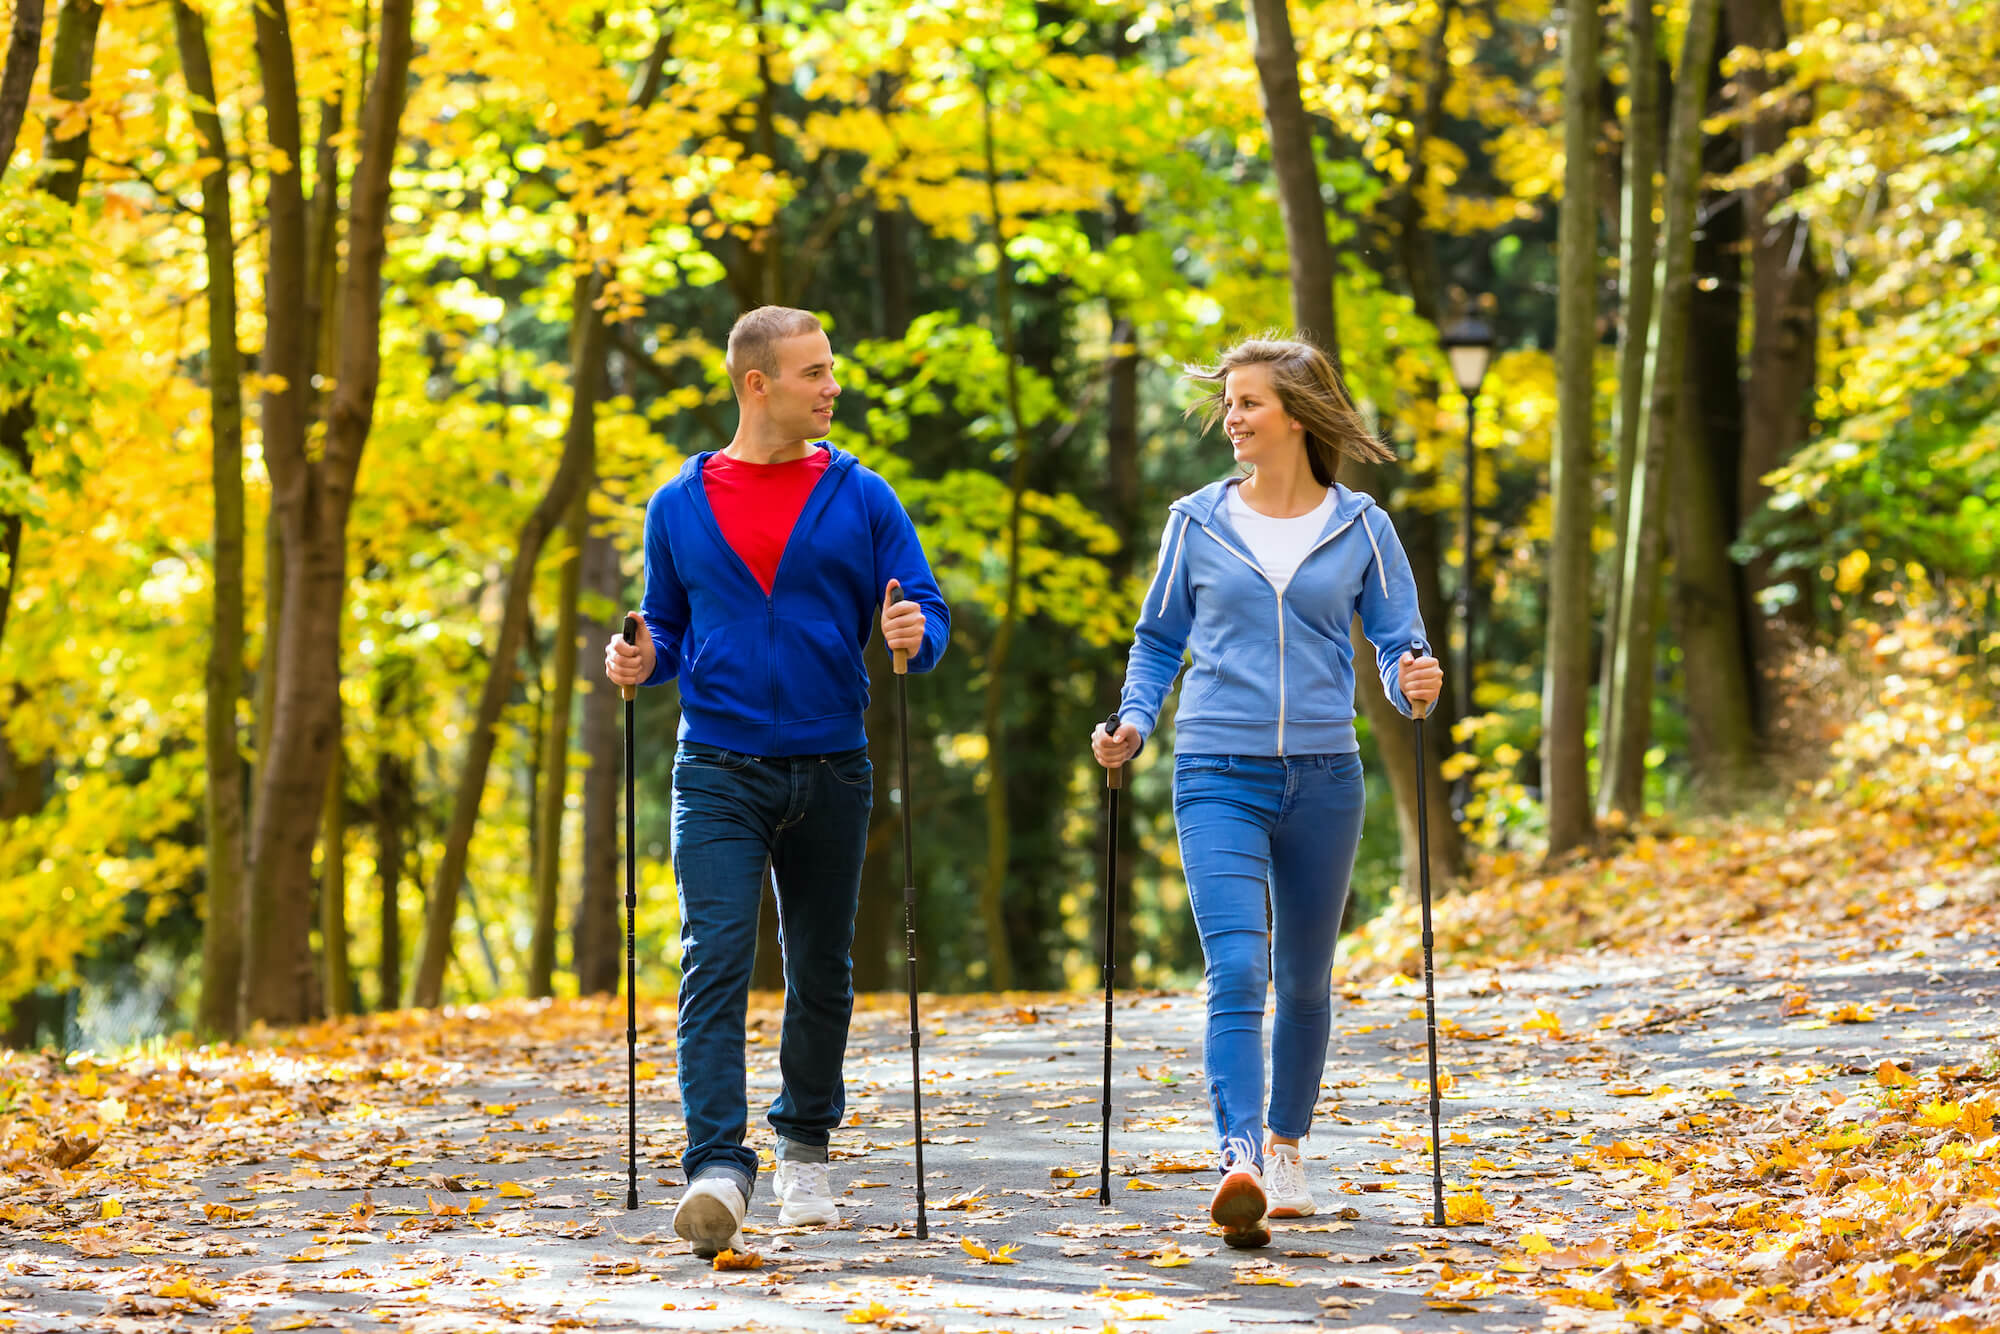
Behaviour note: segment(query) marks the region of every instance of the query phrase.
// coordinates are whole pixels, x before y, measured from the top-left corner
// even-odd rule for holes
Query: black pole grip
[[[1124,779],[1124,764],[1107,767],[1107,786],[1112,789],[1122,788]],[[1108,737],[1114,738],[1122,724],[1120,716],[1115,710],[1107,719],[1104,725]]]

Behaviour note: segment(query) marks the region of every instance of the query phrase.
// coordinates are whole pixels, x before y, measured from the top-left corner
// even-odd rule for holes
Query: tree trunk
[[[1585,843],[1593,833],[1587,737],[1590,677],[1592,478],[1594,455],[1598,164],[1600,22],[1595,0],[1571,0],[1567,14],[1564,75],[1565,177],[1559,236],[1559,440],[1550,466],[1553,513],[1543,694],[1542,778],[1551,858]]]
[[[1005,589],[999,620],[989,647],[982,725],[987,744],[985,805],[986,823],[986,866],[979,900],[988,968],[983,982],[987,990],[1007,990],[1013,986],[1014,969],[1008,939],[1005,902],[1011,835],[1008,796],[1008,763],[1004,708],[1008,662],[1018,620],[1021,518],[1030,454],[1029,442],[1021,421],[1014,331],[1010,261],[1006,253],[1007,238],[999,198],[989,75],[980,79],[987,194],[996,247],[995,312],[1005,370],[1005,387],[1014,447],[1010,479]],[[912,794],[904,793],[906,808]]]
[[[586,674],[582,706],[582,742],[584,750],[582,888],[573,926],[573,962],[580,994],[616,995],[622,985],[619,869],[624,836],[620,814],[622,758],[621,733],[622,699],[599,671]],[[585,616],[584,647],[587,661],[593,663],[622,623],[622,578],[613,537],[593,524],[583,543],[581,576],[593,602],[607,608],[606,617]]]
[[[1620,246],[1621,307],[1618,386],[1612,412],[1617,472],[1612,568],[1606,595],[1604,645],[1599,694],[1600,767],[1597,809],[1601,816],[1617,810],[1632,819],[1642,814],[1647,728],[1642,725],[1636,736],[1625,720],[1623,602],[1627,585],[1627,553],[1643,420],[1647,412],[1644,377],[1654,298],[1656,230],[1653,218],[1656,174],[1659,166],[1660,94],[1657,23],[1652,0],[1627,0],[1626,60],[1629,73],[1630,112],[1625,134]],[[1652,598],[1657,585],[1657,542],[1654,561],[1634,572]],[[1642,651],[1641,670],[1652,670],[1650,643]],[[1650,624],[1657,613],[1649,611],[1644,619]]]
[[[440,1005],[450,940],[480,804],[495,744],[495,730],[511,690],[529,621],[529,597],[541,549],[555,527],[570,512],[576,492],[587,484],[594,452],[595,407],[610,333],[596,302],[602,291],[602,273],[594,271],[576,278],[573,294],[577,330],[572,341],[572,404],[561,459],[549,486],[517,536],[500,626],[462,770],[442,856],[427,903],[426,923],[414,986],[413,1003],[426,1009]]]
[[[190,114],[205,156],[218,165],[202,179],[202,213],[207,275],[208,355],[213,475],[213,622],[206,674],[206,890],[201,985],[196,1027],[206,1035],[235,1037],[243,948],[244,814],[244,768],[237,732],[236,711],[243,689],[245,559],[241,365],[236,322],[236,262],[227,137],[216,110],[216,91],[204,24],[185,0],[173,5],[179,55],[190,98]]]
[[[581,545],[588,528],[588,503],[592,480],[587,476],[576,490],[567,521],[571,541],[561,567],[557,630],[555,636],[555,678],[548,709],[541,781],[541,802],[535,871],[536,901],[529,970],[529,994],[534,997],[552,996],[558,906],[560,898],[561,832],[568,782],[569,726],[579,656],[578,609],[581,587]]]
[[[385,741],[377,756],[374,820],[377,846],[379,932],[380,940],[378,1009],[394,1010],[400,1005],[402,948],[400,893],[405,857],[405,837],[415,820],[414,784],[411,765],[388,739],[396,734],[408,708],[407,688],[410,672],[396,669],[398,663],[407,668],[407,660],[391,659],[384,667],[377,695],[377,716],[382,725]]]
[[[84,102],[90,97],[96,38],[103,10],[94,0],[65,0],[59,11],[49,76],[50,98],[59,104]],[[79,132],[67,138],[55,137],[62,115],[58,112],[47,117],[46,142],[47,172],[41,185],[46,193],[73,208],[79,198],[85,162],[89,155],[90,131],[87,119]],[[0,637],[3,641],[18,568],[23,522],[21,515],[10,510],[0,513]],[[27,475],[33,474],[30,441],[36,420],[31,398],[0,414],[0,449]],[[15,56],[10,48],[7,78],[12,79]],[[0,170],[7,160],[0,156]]]
[[[1668,447],[1676,450],[1668,528],[1674,571],[1675,630],[1682,651],[1692,770],[1709,800],[1730,803],[1756,775],[1759,757],[1741,574],[1729,551],[1736,537],[1742,418],[1738,350],[1741,329],[1742,219],[1733,194],[1710,197],[1695,239],[1690,270],[1688,353]],[[1697,162],[1707,170],[1734,168],[1741,152],[1731,138],[1698,138],[1681,150],[1705,155]],[[1715,41],[1704,83],[1710,89],[1719,77],[1719,54],[1731,44],[1725,34]],[[1713,22],[1727,32],[1720,15]]]
[[[0,180],[4,180],[26,112],[39,62],[45,9],[42,0],[17,0],[4,66],[0,66]]]
[[[1762,477],[1787,460],[1809,433],[1813,419],[1820,279],[1803,219],[1771,216],[1787,196],[1806,182],[1803,170],[1795,167],[1777,178],[1746,188],[1742,198],[1749,259],[1752,314],[1749,366],[1745,386],[1738,513],[1746,519],[1760,510],[1770,495]],[[1811,626],[1809,572],[1799,569],[1775,575],[1768,555],[1752,558],[1745,572],[1750,598],[1751,649],[1761,690],[1768,693],[1770,672]],[[1759,113],[1754,109],[1773,84],[1769,73],[1750,65],[1737,74],[1739,101],[1744,110],[1743,159],[1751,162],[1777,150],[1792,130],[1810,119],[1809,94],[1800,93]],[[1730,26],[1742,45],[1768,52],[1780,52],[1788,45],[1784,13],[1779,0],[1729,0]],[[1759,593],[1775,584],[1790,585],[1791,594],[1772,615],[1765,614]],[[1767,700],[1757,713],[1767,726],[1774,713]]]
[[[337,736],[339,616],[345,582],[345,530],[356,478],[372,420],[380,366],[379,330],[388,203],[411,52],[411,0],[383,0],[378,61],[359,125],[360,156],[352,180],[336,386],[328,408],[322,456],[312,460],[306,453],[302,395],[310,363],[304,297],[308,285],[305,210],[298,179],[299,125],[296,78],[285,0],[267,0],[254,11],[268,127],[283,167],[268,174],[267,350],[261,372],[279,378],[264,395],[264,448],[284,554],[284,601],[275,666],[277,677],[269,751],[259,772],[254,810],[243,1004],[245,1020],[290,1024],[314,1017],[319,1007],[309,939],[310,867],[313,833]]]
[[[345,844],[346,838],[345,801],[345,759],[338,717],[336,713],[335,736],[327,780],[321,823],[320,931],[326,1013],[335,1017],[348,1014],[353,1010],[349,942],[346,912]]]
[[[1640,400],[1644,406],[1627,511],[1616,638],[1617,735],[1612,744],[1618,755],[1611,805],[1636,816],[1643,811],[1643,757],[1650,744],[1659,599],[1659,573],[1669,496],[1676,487],[1672,475],[1682,465],[1674,442],[1676,409],[1686,403],[1684,385],[1692,291],[1692,268],[1702,142],[1701,122],[1717,24],[1719,0],[1696,0],[1685,35],[1669,125],[1666,189],[1662,202],[1664,229],[1656,264],[1655,299]]]
[[[1253,0],[1248,12],[1288,246],[1293,316],[1301,337],[1309,338],[1338,364],[1339,349],[1333,281],[1334,263],[1326,228],[1310,127],[1300,98],[1296,57],[1286,0]],[[1376,653],[1363,635],[1353,634],[1356,701],[1378,740],[1380,759],[1396,797],[1405,880],[1413,883],[1420,850],[1417,828],[1417,794],[1414,749],[1402,742],[1407,722],[1379,689],[1366,686],[1376,671]],[[1463,874],[1462,846],[1456,824],[1445,817],[1428,821],[1432,870],[1446,880]],[[1342,460],[1342,481],[1385,502],[1389,492],[1389,473],[1382,466]],[[1448,793],[1436,764],[1427,767],[1426,799],[1430,811],[1448,811]]]

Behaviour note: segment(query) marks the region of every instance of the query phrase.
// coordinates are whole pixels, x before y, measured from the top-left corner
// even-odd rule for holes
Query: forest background
[[[1999,663],[2000,25],[1988,0],[1672,0],[1564,10],[1531,0],[1324,0],[893,3],[236,0],[7,0],[0,141],[0,1044],[105,1043],[379,1008],[617,989],[620,969],[619,702],[601,681],[600,647],[639,592],[638,516],[652,488],[734,428],[717,345],[738,312],[771,301],[822,312],[844,366],[834,439],[898,485],[955,608],[951,651],[910,689],[924,986],[942,991],[1059,988],[1097,980],[1103,843],[1088,731],[1110,709],[1166,502],[1228,471],[1225,445],[1186,419],[1181,367],[1263,328],[1301,328],[1336,354],[1400,463],[1342,471],[1390,507],[1411,557],[1449,690],[1427,740],[1432,874],[1463,901],[1504,884],[1514,933],[1597,852],[1681,826],[1783,820],[1787,801],[1898,803],[1919,827],[1990,778]],[[1412,733],[1359,674],[1371,811],[1350,916],[1357,964],[1406,961],[1417,799]],[[1124,804],[1117,941],[1125,980],[1172,986],[1200,966],[1174,847],[1166,766],[1152,762]],[[640,988],[671,989],[678,931],[666,834],[675,691],[638,702]],[[855,962],[863,990],[901,982],[892,695],[869,711],[878,787]],[[1950,825],[1972,848],[1995,845],[1991,812]]]

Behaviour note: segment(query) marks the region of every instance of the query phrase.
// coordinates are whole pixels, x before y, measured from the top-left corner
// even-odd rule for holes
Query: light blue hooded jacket
[[[1335,506],[1327,526],[1281,595],[1228,520],[1227,493],[1240,479],[1231,477],[1176,501],[1170,509],[1157,568],[1137,625],[1120,704],[1120,717],[1149,737],[1190,645],[1194,656],[1176,713],[1176,749],[1184,753],[1272,756],[1355,752],[1352,624],[1357,613],[1368,640],[1377,647],[1382,689],[1407,716],[1412,705],[1399,686],[1401,653],[1428,654],[1414,579],[1392,523],[1370,496],[1335,484]]]

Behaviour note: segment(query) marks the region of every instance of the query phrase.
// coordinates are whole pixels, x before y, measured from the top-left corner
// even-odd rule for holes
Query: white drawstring
[[[1372,529],[1372,525],[1368,521],[1363,513],[1362,522],[1364,529],[1367,533],[1373,549],[1384,596],[1388,596],[1389,588],[1386,577],[1386,569],[1383,565],[1380,548]]]
[[[1177,570],[1181,552],[1184,546],[1190,517],[1184,514],[1182,526],[1176,542],[1174,552],[1167,575],[1162,587],[1162,598],[1158,614],[1164,615],[1172,586]]]

